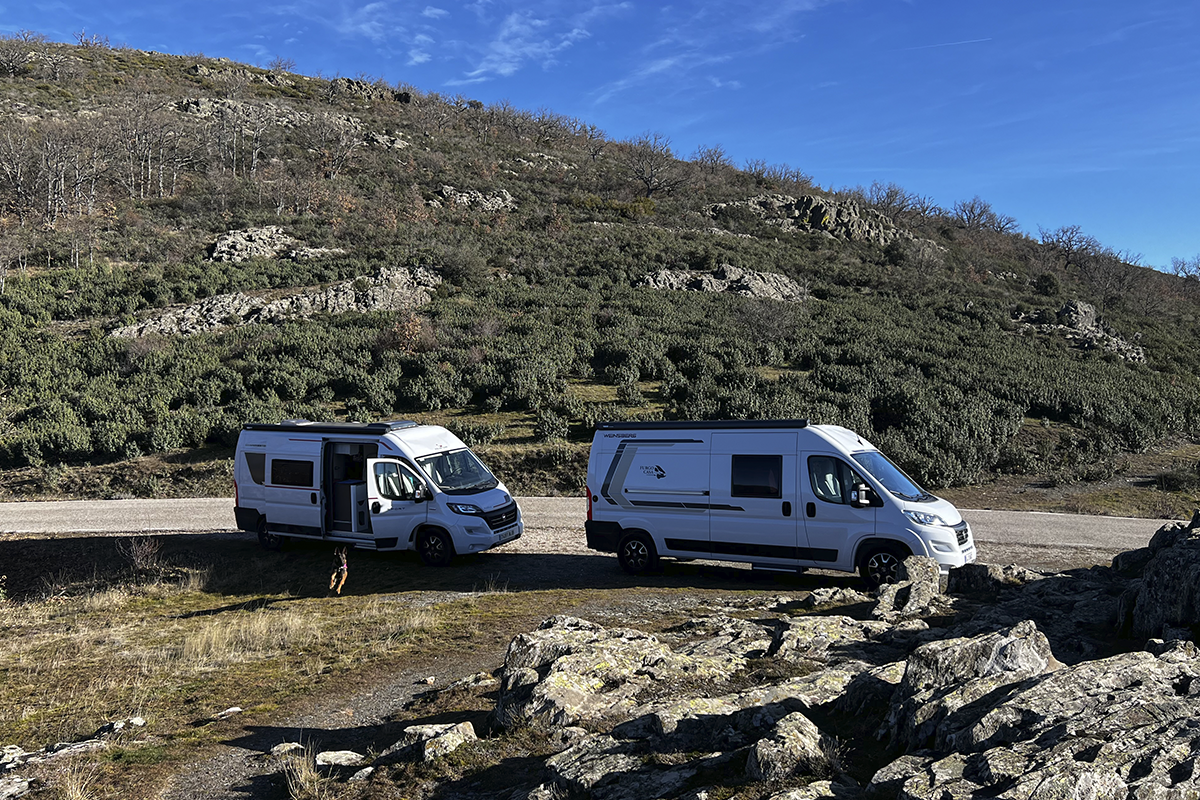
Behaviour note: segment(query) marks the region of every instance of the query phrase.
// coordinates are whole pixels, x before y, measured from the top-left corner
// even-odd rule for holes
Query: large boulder
[[[867,788],[871,796],[909,798],[988,797],[1189,798],[1200,796],[1200,774],[1196,744],[1200,737],[1200,661],[1195,648],[1179,643],[1158,653],[1136,652],[1073,665],[1026,680],[1000,696],[992,696],[971,722],[942,737],[948,750],[908,755],[880,770]]]
[[[1118,624],[1129,628],[1136,639],[1189,637],[1200,641],[1200,510],[1189,523],[1176,522],[1165,526],[1156,533],[1149,544],[1150,556],[1141,568],[1141,580],[1123,600],[1122,607],[1129,617],[1118,620]]]
[[[746,270],[726,263],[709,272],[692,270],[662,269],[644,276],[637,285],[644,287],[663,290],[717,293],[727,293],[787,302],[804,302],[808,297],[808,288],[781,274]]]
[[[628,717],[630,711],[639,705],[638,695],[678,682],[721,684],[745,665],[746,658],[738,653],[711,647],[710,653],[679,654],[652,635],[629,629],[608,629],[575,617],[557,616],[549,619],[536,631],[515,637],[506,654],[501,686],[493,719],[502,728],[526,725],[561,727],[603,718],[616,721]]]
[[[1008,629],[971,638],[934,641],[918,647],[907,660],[904,676],[894,695],[898,701],[889,715],[885,731],[893,742],[910,751],[927,747],[944,748],[951,742],[955,730],[977,710],[976,702],[1020,681],[1058,669],[1061,665],[1055,658],[1045,637],[1032,621],[1024,621]]]

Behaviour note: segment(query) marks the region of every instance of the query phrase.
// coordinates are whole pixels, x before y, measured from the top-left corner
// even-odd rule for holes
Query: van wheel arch
[[[901,541],[890,539],[868,539],[861,543],[856,554],[856,564],[860,575],[869,588],[876,589],[882,584],[895,583],[900,563],[913,554],[911,548]]]
[[[652,570],[657,566],[659,558],[654,540],[645,530],[631,529],[625,532],[620,541],[617,548],[617,555],[619,563],[623,570],[632,575],[638,575]]]
[[[417,551],[422,561],[429,566],[441,567],[449,564],[455,554],[453,540],[449,532],[440,527],[421,527],[415,534]]]

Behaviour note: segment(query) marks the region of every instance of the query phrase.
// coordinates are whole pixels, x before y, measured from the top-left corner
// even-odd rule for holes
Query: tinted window
[[[782,455],[733,455],[731,469],[731,496],[738,497],[778,498],[782,496]]]
[[[275,485],[305,487],[310,489],[313,485],[313,478],[314,464],[310,461],[306,461],[279,459],[273,459],[271,463],[271,483]]]
[[[856,462],[883,484],[886,489],[895,495],[907,500],[925,500],[933,497],[913,481],[884,455],[877,451],[867,451],[852,455]]]
[[[264,484],[265,478],[265,453],[252,453],[248,452],[244,454],[246,464],[253,482],[260,485]]]

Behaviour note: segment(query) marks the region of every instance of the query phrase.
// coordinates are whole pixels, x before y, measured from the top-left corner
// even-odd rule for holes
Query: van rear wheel
[[[619,562],[623,570],[632,575],[641,574],[654,568],[657,563],[658,557],[653,540],[646,534],[642,532],[634,532],[623,538],[619,544],[617,553]]]
[[[911,554],[898,545],[886,543],[867,546],[860,557],[858,566],[859,574],[870,589],[877,589],[880,585],[895,583],[898,578],[899,565]]]
[[[445,532],[438,530],[430,530],[421,534],[418,544],[418,551],[422,560],[426,565],[438,567],[445,566],[449,563],[454,554],[453,546],[449,536]]]
[[[280,551],[286,538],[268,531],[266,517],[262,515],[259,519],[257,527],[257,534],[260,545],[265,549],[269,551]]]

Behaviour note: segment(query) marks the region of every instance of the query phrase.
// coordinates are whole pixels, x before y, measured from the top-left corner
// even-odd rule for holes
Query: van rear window
[[[731,496],[736,497],[782,498],[781,490],[782,482],[782,455],[733,455],[731,467]]]
[[[244,455],[247,468],[254,483],[261,485],[265,482],[265,453],[258,453],[246,452]]]
[[[313,486],[314,463],[310,461],[306,461],[279,459],[273,459],[271,463],[271,484],[276,485],[304,487],[308,488]]]

